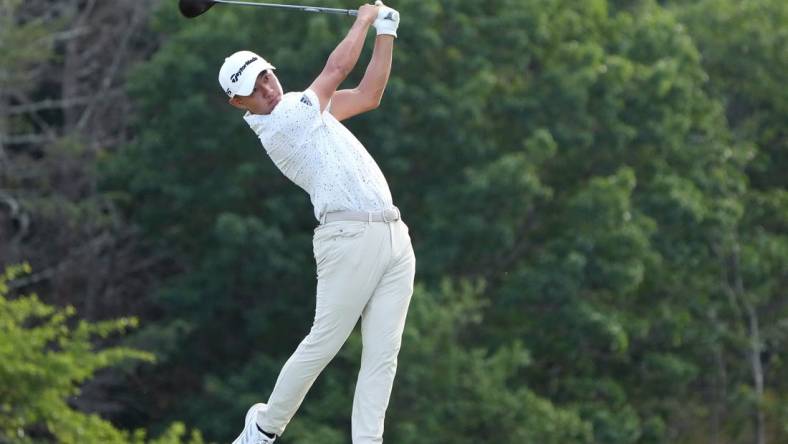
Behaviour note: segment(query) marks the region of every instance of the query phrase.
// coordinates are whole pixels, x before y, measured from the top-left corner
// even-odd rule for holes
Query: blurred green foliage
[[[23,444],[56,442],[66,444],[101,443],[112,444],[199,444],[203,442],[199,431],[187,436],[185,428],[181,423],[172,424],[158,439],[147,439],[145,431],[140,429],[131,433],[117,429],[112,424],[96,415],[79,411],[70,404],[69,399],[80,394],[79,386],[100,370],[127,361],[153,362],[153,356],[149,353],[124,347],[111,347],[97,350],[93,341],[121,333],[137,326],[137,319],[128,318],[92,323],[76,319],[74,308],[58,308],[42,303],[35,294],[9,298],[10,282],[31,272],[28,265],[7,267],[0,277],[0,442]]]
[[[788,297],[787,94],[784,86],[788,60],[788,4],[779,0],[622,1],[588,0],[391,0],[402,16],[391,79],[380,109],[346,122],[382,167],[411,232],[418,260],[417,282],[387,421],[386,441],[396,443],[643,443],[752,442],[759,427],[772,443],[788,441]],[[2,417],[2,433],[40,429],[70,443],[78,425],[96,436],[81,442],[143,442],[145,435],[121,433],[103,420],[68,409],[63,400],[96,371],[124,359],[157,357],[156,362],[133,370],[150,391],[122,393],[131,402],[126,420],[137,427],[164,429],[179,419],[202,430],[208,440],[228,441],[237,434],[248,405],[265,400],[283,363],[309,329],[314,307],[314,264],[309,245],[315,223],[307,196],[278,172],[236,110],[228,106],[215,78],[223,58],[239,48],[257,51],[273,63],[286,91],[306,89],[350,24],[346,17],[220,6],[193,21],[180,18],[174,2],[164,2],[150,23],[163,45],[129,75],[127,89],[135,104],[135,143],[105,157],[100,166],[101,193],[113,198],[159,253],[178,264],[149,299],[156,314],[128,338],[128,347],[95,352],[87,339],[123,329],[119,320],[61,331],[73,314],[24,297],[2,304],[41,321],[42,348],[60,333],[76,344],[66,364],[50,362],[41,347],[23,361],[1,366],[49,376],[55,390],[48,398],[34,396],[44,387],[7,391],[17,414]],[[357,332],[320,378],[281,442],[302,444],[345,444],[360,346]],[[7,359],[20,358],[21,344],[0,338]],[[177,424],[159,439],[180,442],[186,432]],[[364,72],[361,65],[345,84],[352,87]],[[57,363],[69,370],[50,376]],[[48,410],[55,401],[66,409]]]
[[[784,154],[784,65],[785,5],[778,1],[622,2],[591,0],[401,1],[392,4],[403,13],[391,80],[380,109],[346,123],[380,163],[413,234],[418,260],[418,290],[405,342],[387,430],[389,442],[475,442],[540,443],[599,442],[604,444],[690,442],[712,429],[740,437],[753,432],[746,417],[755,409],[766,410],[773,425],[786,419],[777,407],[788,394],[777,381],[786,369],[771,365],[769,396],[742,393],[736,387],[751,387],[750,356],[784,349],[786,307],[781,298],[787,275],[785,174],[779,160]],[[166,44],[131,77],[129,87],[139,106],[139,141],[106,165],[106,187],[123,193],[129,214],[151,237],[189,263],[156,297],[168,315],[159,328],[182,325],[160,368],[173,377],[192,381],[170,405],[187,411],[213,437],[230,437],[245,406],[268,395],[280,365],[307,330],[312,310],[311,219],[306,197],[276,171],[245,124],[219,93],[215,74],[224,56],[241,48],[256,50],[273,62],[286,90],[305,89],[349,24],[337,17],[219,8],[193,22],[180,21],[171,7],[157,15],[156,30],[167,35]],[[345,442],[358,343],[355,338],[315,387],[288,435],[294,443]],[[742,306],[761,314],[758,343]],[[479,292],[463,290],[465,279],[485,283]],[[785,430],[774,426],[771,435],[785,438]]]

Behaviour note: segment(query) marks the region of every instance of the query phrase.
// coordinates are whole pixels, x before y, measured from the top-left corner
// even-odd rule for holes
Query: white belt
[[[371,212],[349,211],[342,211],[326,213],[322,216],[321,224],[337,221],[352,221],[375,222],[384,222],[388,223],[400,220],[400,213],[397,207],[392,207],[394,208],[380,211]]]

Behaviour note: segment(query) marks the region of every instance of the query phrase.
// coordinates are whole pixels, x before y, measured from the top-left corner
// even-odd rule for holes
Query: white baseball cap
[[[226,94],[230,97],[237,95],[243,96],[247,96],[252,93],[257,76],[264,70],[273,70],[276,68],[260,56],[250,51],[239,51],[226,58],[219,72],[219,83]]]

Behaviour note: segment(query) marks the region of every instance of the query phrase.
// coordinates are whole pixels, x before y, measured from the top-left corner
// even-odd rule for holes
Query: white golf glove
[[[382,2],[375,2],[380,5],[378,16],[373,25],[377,31],[377,35],[391,35],[397,38],[397,34],[396,32],[399,24],[400,18],[398,11],[382,4]]]

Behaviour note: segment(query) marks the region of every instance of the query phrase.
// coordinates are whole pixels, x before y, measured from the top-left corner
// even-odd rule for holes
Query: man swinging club
[[[316,310],[311,330],[282,368],[267,404],[256,403],[247,412],[243,431],[232,444],[269,444],[282,434],[316,378],[339,350],[360,318],[363,348],[352,411],[352,443],[357,444],[383,443],[384,419],[390,396],[407,312],[413,289],[415,258],[407,228],[393,202],[388,185],[378,166],[363,146],[339,121],[378,107],[389,78],[394,40],[399,22],[398,12],[379,3],[360,7],[355,21],[347,35],[331,54],[322,72],[305,91],[284,93],[270,63],[250,51],[240,51],[227,58],[220,70],[219,80],[232,105],[246,111],[244,118],[259,138],[268,155],[285,176],[309,193],[319,225],[315,230],[313,244],[317,270]],[[357,63],[370,25],[378,30],[372,58],[360,83],[354,89],[336,90]]]

